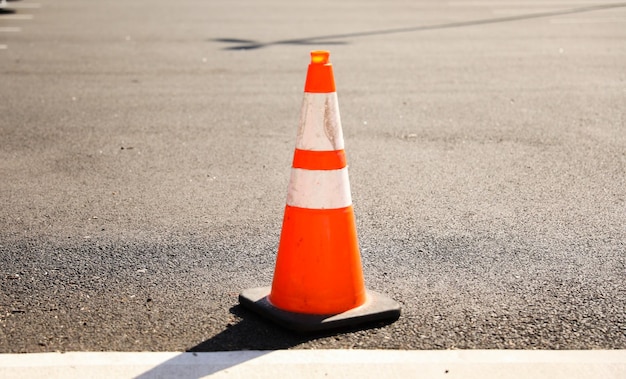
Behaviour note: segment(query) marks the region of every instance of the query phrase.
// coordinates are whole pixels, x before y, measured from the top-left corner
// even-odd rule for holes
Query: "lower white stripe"
[[[352,205],[352,202],[347,167],[339,170],[309,170],[294,168],[292,169],[288,192],[287,201],[288,205],[302,208],[317,209],[332,209],[343,208]]]

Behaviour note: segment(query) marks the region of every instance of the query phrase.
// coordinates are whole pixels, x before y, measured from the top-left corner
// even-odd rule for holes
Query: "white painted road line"
[[[0,19],[5,20],[31,20],[35,17],[33,15],[27,14],[5,14],[1,16]]]
[[[0,32],[20,32],[21,30],[21,28],[17,27],[0,27]]]
[[[41,4],[37,3],[11,3],[11,4],[7,6],[7,8],[14,9],[37,9],[41,8]]]
[[[129,353],[119,352],[101,353],[93,352],[10,354],[0,355],[0,378],[7,378],[103,378],[205,378],[323,378],[458,378],[472,379],[485,378],[529,378],[572,379],[587,378],[617,379],[626,377],[626,350],[559,351],[481,350],[403,351],[386,350],[282,350],[278,351],[250,351],[199,353],[149,352]]]
[[[0,50],[3,50],[8,48],[8,46],[6,45],[0,44]]]

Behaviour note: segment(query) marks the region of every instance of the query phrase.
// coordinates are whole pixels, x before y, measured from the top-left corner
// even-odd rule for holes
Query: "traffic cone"
[[[239,297],[241,304],[286,327],[302,332],[348,327],[371,322],[399,318],[400,308],[396,302],[376,292],[366,290],[363,278],[344,147],[344,143],[332,66],[328,61],[329,51],[312,51],[306,79],[300,123],[298,131],[281,234],[272,286],[244,290]]]

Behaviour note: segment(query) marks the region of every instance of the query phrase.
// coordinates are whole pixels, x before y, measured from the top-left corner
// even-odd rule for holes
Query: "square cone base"
[[[367,291],[367,300],[363,305],[339,314],[319,315],[305,314],[285,311],[275,307],[267,299],[272,287],[260,287],[243,290],[239,297],[240,304],[284,327],[298,332],[307,333],[317,332],[335,329],[351,329],[361,325],[382,321],[394,321],[398,319],[401,313],[399,304],[386,296],[373,291]]]

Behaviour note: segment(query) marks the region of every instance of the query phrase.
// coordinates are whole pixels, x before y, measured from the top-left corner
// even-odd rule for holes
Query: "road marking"
[[[614,379],[626,377],[626,350],[424,350],[336,350],[325,350],[232,351],[228,352],[188,353],[164,352],[110,352],[106,353],[88,352],[9,354],[0,354],[0,377],[39,378],[133,378],[142,379],[168,377],[204,378],[285,378],[297,377],[318,378],[330,377],[353,378],[375,377],[379,379],[407,377],[443,378],[448,377],[472,379],[498,377],[517,379],[527,378],[574,379],[591,378]]]
[[[41,4],[37,3],[11,3],[11,4],[7,6],[7,8],[14,9],[37,9],[41,8]]]
[[[0,44],[0,50],[3,50],[8,48],[8,46],[6,45]]]
[[[21,30],[21,28],[17,27],[0,27],[0,32],[20,32]]]
[[[35,17],[34,16],[29,14],[6,14],[0,16],[0,20],[31,20]]]

